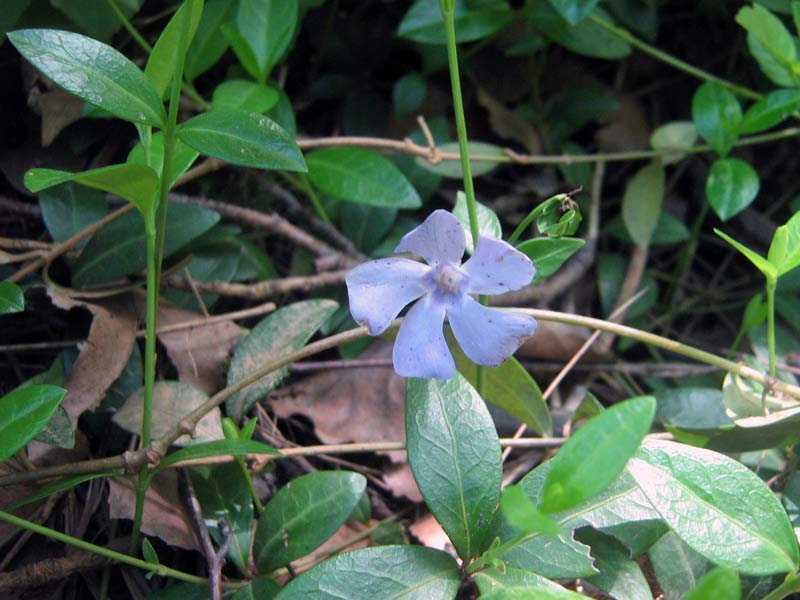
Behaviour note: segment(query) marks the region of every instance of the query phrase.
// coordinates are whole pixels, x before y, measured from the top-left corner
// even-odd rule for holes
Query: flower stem
[[[306,194],[309,199],[316,214],[325,224],[330,225],[331,221],[324,208],[319,198],[319,196],[313,187],[310,180],[306,174],[301,173],[298,178],[299,185]]]
[[[509,244],[513,245],[534,219],[545,210],[546,207],[553,202],[558,200],[560,196],[554,196],[546,200],[538,205],[533,209],[530,212],[514,231],[508,239]]]
[[[125,29],[143,50],[149,54],[152,52],[152,46],[143,38],[120,8],[116,0],[107,0],[109,6],[116,15]]]

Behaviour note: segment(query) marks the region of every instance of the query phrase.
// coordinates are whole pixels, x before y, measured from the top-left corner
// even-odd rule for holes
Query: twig
[[[302,291],[306,292],[318,288],[342,283],[349,270],[340,270],[307,276],[296,276],[264,281],[251,284],[233,283],[222,281],[195,281],[194,284],[199,292],[211,293],[254,300],[261,300],[279,295]],[[190,286],[183,276],[175,275],[166,279],[167,284],[180,289],[186,289]]]
[[[41,211],[38,206],[38,205],[11,199],[4,196],[0,196],[0,208],[16,214],[39,218],[41,215]]]
[[[630,303],[629,301],[634,295],[641,282],[649,253],[649,246],[642,247],[635,243],[631,256],[620,290],[609,319],[617,322],[621,322]],[[598,352],[603,355],[610,350],[615,338],[614,334],[603,334],[597,345]]]
[[[0,247],[8,249],[17,250],[24,249],[49,250],[53,244],[36,240],[20,239],[14,238],[0,237]]]
[[[222,600],[221,576],[222,561],[215,550],[202,514],[202,509],[196,495],[190,476],[186,470],[181,470],[181,479],[192,519],[196,536],[201,545],[208,569],[208,581],[211,600]]]

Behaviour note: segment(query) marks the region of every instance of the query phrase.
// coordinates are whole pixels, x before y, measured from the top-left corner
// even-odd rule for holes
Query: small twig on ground
[[[284,294],[292,293],[301,291],[306,292],[326,286],[341,284],[344,280],[349,270],[340,270],[305,276],[298,276],[264,281],[252,284],[232,283],[221,281],[194,282],[197,290],[203,293],[211,293],[254,300],[261,300]],[[166,279],[167,284],[180,289],[187,289],[189,285],[182,275],[174,275]]]
[[[221,600],[222,596],[221,579],[221,572],[224,561],[215,550],[203,517],[202,509],[196,495],[190,476],[186,470],[182,469],[180,474],[183,488],[185,492],[186,502],[189,507],[196,538],[200,544],[207,565],[210,596],[211,600]]]
[[[629,300],[633,297],[641,283],[649,253],[649,247],[642,247],[635,243],[631,256],[619,293],[611,313],[609,319],[619,323],[624,319],[625,313],[629,304]],[[615,335],[606,333],[602,335],[597,344],[598,353],[604,354],[609,351],[615,339]]]

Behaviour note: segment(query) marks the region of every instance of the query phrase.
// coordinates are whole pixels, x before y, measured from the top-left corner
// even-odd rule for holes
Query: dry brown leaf
[[[379,521],[371,519],[368,525],[351,521],[346,522],[325,542],[310,554],[317,557],[315,560],[296,568],[296,572],[299,573],[309,569],[330,556],[326,553],[336,553],[368,547],[371,543],[370,537],[367,537],[348,544],[353,538],[369,527],[377,525]],[[304,558],[300,558],[298,562],[305,563]],[[342,547],[343,544],[347,544],[346,546]]]
[[[637,150],[649,147],[650,131],[645,114],[640,104],[632,98],[627,96],[619,98],[620,108],[609,115],[607,119],[609,123],[595,133],[595,139],[600,150],[606,152],[619,152]]]
[[[41,142],[43,147],[49,146],[62,130],[83,116],[84,102],[79,98],[57,87],[44,92],[40,91],[38,87],[32,87],[29,95],[27,104],[41,115]]]
[[[392,491],[393,495],[397,497],[404,497],[413,502],[422,502],[423,499],[412,473],[410,466],[407,462],[402,464],[392,465],[387,466],[384,470],[384,475],[383,479]]]
[[[438,549],[449,553],[455,555],[454,548],[447,535],[438,522],[431,514],[427,514],[409,527],[409,531],[425,546]]]
[[[516,354],[517,359],[535,359],[543,361],[562,362],[569,361],[591,335],[592,331],[588,329],[572,325],[539,320],[535,335],[526,341]],[[581,360],[585,362],[602,362],[609,359],[610,355],[600,353],[592,346]]]
[[[240,328],[232,321],[225,321],[205,325],[201,325],[158,334],[159,339],[166,349],[170,359],[178,370],[178,379],[210,394],[220,389],[224,382],[226,364],[233,346],[242,336]],[[159,328],[168,327],[182,323],[202,319],[202,314],[169,306],[161,305],[158,311]]]
[[[528,121],[505,106],[494,98],[483,87],[478,87],[478,101],[488,112],[490,125],[495,133],[502,138],[518,142],[530,154],[539,154],[542,150],[541,139],[535,127]]]
[[[154,478],[146,493],[141,530],[146,534],[158,537],[168,544],[191,550],[199,549],[194,533],[192,522],[179,497],[178,488],[177,472],[171,469],[160,473]],[[109,482],[109,501],[110,519],[133,519],[135,504],[135,494],[132,483],[129,479],[111,478]]]
[[[5,510],[9,506],[34,492],[36,488],[32,486],[22,485],[0,487],[0,509]],[[21,532],[19,528],[11,524],[4,521],[0,521],[0,547],[3,547],[16,533]],[[13,512],[18,517],[29,519],[33,517],[42,502],[36,502],[23,506]],[[0,466],[0,475],[8,475],[15,472],[8,464],[2,463]]]

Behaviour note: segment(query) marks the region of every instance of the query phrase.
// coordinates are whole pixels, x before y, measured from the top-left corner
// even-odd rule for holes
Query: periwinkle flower
[[[425,221],[402,238],[394,252],[412,252],[423,258],[427,264],[404,258],[389,258],[371,261],[355,267],[346,277],[351,313],[357,322],[367,327],[371,336],[383,333],[406,305],[418,299],[407,314],[398,332],[393,352],[394,367],[399,376],[448,379],[454,375],[456,367],[443,335],[443,323],[446,315],[454,335],[466,355],[478,365],[497,366],[513,354],[536,329],[536,321],[532,317],[483,307],[471,294],[497,294],[518,289],[530,283],[535,273],[531,260],[503,240],[480,236],[473,256],[461,265],[465,244],[465,232],[458,220],[446,210],[435,210]]]

